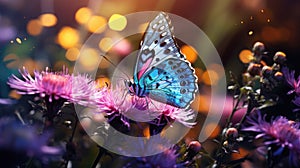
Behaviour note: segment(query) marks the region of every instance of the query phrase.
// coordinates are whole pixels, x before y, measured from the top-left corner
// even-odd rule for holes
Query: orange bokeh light
[[[72,61],[76,61],[80,52],[79,49],[74,47],[75,48],[69,48],[66,52],[65,56],[68,60]]]
[[[50,13],[46,13],[41,15],[40,14],[39,19],[40,21],[43,26],[47,27],[51,27],[57,24],[57,18],[54,14]]]
[[[249,50],[242,50],[239,55],[239,59],[244,63],[248,63],[252,60],[253,60],[254,57],[253,56],[252,52]]]
[[[87,23],[91,17],[92,16],[92,12],[91,9],[90,9],[86,7],[81,7],[83,8],[78,9],[75,15],[75,19],[78,23],[83,24]]]
[[[192,63],[194,63],[197,59],[198,54],[197,53],[195,49],[191,46],[187,45],[185,45],[181,47],[181,52],[186,56],[187,60],[191,62]]]
[[[42,31],[43,27],[41,23],[38,19],[33,19],[35,20],[30,20],[27,24],[27,31],[30,35],[35,36],[39,35]]]
[[[75,29],[71,27],[65,26],[67,27],[63,27],[58,34],[58,42],[63,48],[67,49],[73,47],[77,45],[80,39],[79,34],[79,32]]]
[[[89,20],[87,24],[87,27],[90,32],[95,33],[101,33],[105,30],[107,22],[107,21],[104,17],[100,16],[92,16]]]

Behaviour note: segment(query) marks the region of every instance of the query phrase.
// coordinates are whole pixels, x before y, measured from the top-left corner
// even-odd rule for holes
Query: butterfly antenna
[[[104,55],[99,55],[101,56],[107,61],[110,63],[117,69],[122,73],[125,75],[126,75],[126,76],[129,80],[130,78],[127,74],[117,67],[118,66],[114,63]]]

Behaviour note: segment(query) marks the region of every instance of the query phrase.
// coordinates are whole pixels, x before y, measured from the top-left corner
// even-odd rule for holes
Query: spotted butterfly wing
[[[194,70],[178,48],[173,35],[173,29],[169,17],[165,13],[161,12],[149,24],[144,36],[138,55],[133,77],[135,86],[135,93],[140,97],[150,95],[152,99],[163,102],[181,108],[187,108],[194,99],[195,93],[197,90],[197,78],[194,73]]]

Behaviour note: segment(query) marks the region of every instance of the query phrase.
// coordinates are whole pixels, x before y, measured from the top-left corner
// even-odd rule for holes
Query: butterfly
[[[198,89],[197,84],[197,78],[194,72],[196,71],[192,68],[191,64],[181,52],[176,43],[173,33],[173,26],[171,25],[171,21],[168,15],[161,11],[149,24],[140,45],[140,49],[138,52],[137,59],[132,80],[125,80],[125,84],[130,94],[140,97],[150,97],[155,100],[161,102],[180,108],[187,108],[193,100]]]

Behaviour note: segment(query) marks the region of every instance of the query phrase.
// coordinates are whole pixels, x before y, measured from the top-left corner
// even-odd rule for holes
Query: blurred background
[[[251,57],[251,48],[256,41],[262,41],[266,46],[266,50],[271,58],[278,51],[286,52],[289,68],[300,70],[298,55],[300,54],[300,21],[300,1],[294,0],[212,0],[208,1],[200,0],[183,1],[179,0],[154,0],[148,1],[128,0],[31,0],[0,0],[0,98],[12,98],[22,100],[22,96],[18,94],[7,86],[7,78],[13,74],[18,74],[18,69],[24,66],[32,73],[34,69],[42,70],[47,66],[54,70],[60,70],[64,66],[68,67],[72,73],[72,68],[77,60],[81,47],[92,33],[103,34],[103,38],[97,44],[100,50],[108,53],[108,57],[115,62],[119,61],[132,51],[137,49],[142,36],[125,39],[112,48],[113,39],[109,38],[112,32],[117,34],[127,26],[126,14],[142,11],[163,11],[175,14],[190,20],[205,32],[216,48],[222,60],[226,74],[230,71],[239,76],[245,70],[245,65]],[[210,101],[210,86],[216,84],[219,78],[225,78],[218,75],[218,70],[222,65],[209,65],[203,68],[196,53],[191,46],[180,44],[181,51],[187,55],[187,59],[194,65],[198,79],[201,95],[197,95],[193,108],[198,110],[199,114],[198,121],[204,120]],[[111,81],[106,72],[112,65],[104,61],[98,66],[102,73],[97,75],[100,87]],[[81,63],[88,68],[95,65],[95,60],[99,59],[97,52],[91,48],[84,51],[86,56]],[[212,138],[216,137],[221,130],[221,123],[209,123],[204,130]],[[228,96],[223,114],[223,121],[229,114],[232,108],[232,99]],[[200,127],[199,123],[188,135],[191,140],[198,137]],[[21,101],[26,108],[30,109],[27,101]],[[118,24],[112,24],[115,19],[119,19]],[[10,109],[0,110],[9,113]],[[235,116],[240,117],[243,113],[239,113]],[[145,24],[140,26],[145,30]]]
[[[110,45],[114,40],[104,37],[111,30],[115,32],[122,31],[127,25],[125,15],[135,12],[144,11],[163,11],[175,14],[185,18],[197,25],[205,32],[217,49],[222,60],[226,72],[231,71],[236,74],[241,74],[246,66],[242,62],[247,62],[247,59],[238,59],[250,57],[252,44],[257,41],[264,42],[271,58],[277,50],[287,53],[289,67],[299,70],[298,54],[300,54],[300,31],[300,21],[300,1],[294,0],[280,0],[276,1],[266,0],[213,0],[209,1],[199,0],[191,0],[187,1],[173,0],[164,1],[154,0],[149,1],[129,0],[35,0],[28,1],[24,0],[0,0],[0,83],[0,98],[12,97],[18,100],[21,96],[7,86],[6,81],[11,74],[16,74],[19,68],[25,66],[32,73],[34,69],[42,70],[47,66],[54,70],[58,70],[65,66],[72,70],[82,45],[91,34],[95,33],[104,35],[98,45],[101,50],[111,53],[113,61],[116,57],[120,59],[139,47],[139,40],[126,39],[111,49]],[[203,90],[214,84],[214,80],[221,78],[218,74],[218,69],[222,65],[211,65],[210,71],[205,67],[196,68],[196,73],[199,79],[199,84]],[[199,61],[195,52],[192,47],[185,45],[180,45],[182,52],[186,54],[189,61],[195,64]],[[85,51],[88,57],[83,64],[87,67],[92,66],[98,57],[98,53],[91,49]],[[208,110],[207,100],[204,93],[196,98],[200,101],[197,105],[200,113]],[[104,73],[99,76],[99,85],[103,85],[110,80]],[[105,62],[98,67],[105,69],[109,67],[109,63]],[[116,19],[120,19],[120,24],[109,24]],[[214,129],[218,123],[213,123],[207,130]],[[230,107],[226,107],[225,111],[230,111]],[[220,129],[216,129],[215,136]]]
[[[40,70],[47,66],[53,69],[61,68],[63,64],[71,68],[75,62],[81,46],[88,37],[93,33],[103,33],[107,30],[98,30],[98,28],[106,24],[111,20],[121,18],[125,15],[133,12],[153,10],[170,12],[185,18],[191,21],[197,25],[206,33],[217,49],[225,67],[226,71],[232,71],[238,73],[242,70],[243,66],[242,62],[238,59],[240,52],[245,49],[250,49],[255,41],[261,41],[265,43],[268,51],[276,52],[278,50],[285,52],[287,55],[289,63],[292,68],[300,68],[297,65],[297,56],[299,53],[299,45],[298,40],[300,36],[299,30],[300,26],[300,2],[295,0],[280,0],[275,2],[270,0],[237,0],[233,1],[227,0],[216,0],[208,1],[198,0],[182,1],[176,0],[160,1],[156,0],[150,1],[127,0],[129,1],[115,0],[32,0],[30,2],[23,0],[0,0],[0,57],[1,61],[0,66],[1,70],[0,97],[17,96],[9,90],[6,84],[7,77],[16,72],[17,69],[24,66],[31,70],[36,69]],[[132,48],[131,44],[124,42],[117,49],[120,55],[125,55],[137,45],[136,43]],[[123,24],[115,27],[109,25],[108,29],[120,31],[126,26],[126,19]],[[111,39],[104,39],[99,46],[105,51]],[[192,53],[191,49],[186,46],[181,50],[186,53]],[[191,63],[195,58],[190,58]],[[271,52],[270,55],[275,54]]]

